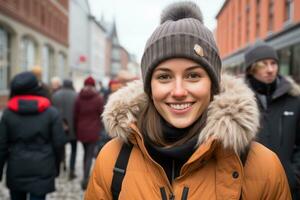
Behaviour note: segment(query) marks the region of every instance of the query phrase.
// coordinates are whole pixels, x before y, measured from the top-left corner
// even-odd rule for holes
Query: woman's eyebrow
[[[170,69],[166,68],[156,68],[154,72],[159,71],[163,71],[167,72],[172,71]]]

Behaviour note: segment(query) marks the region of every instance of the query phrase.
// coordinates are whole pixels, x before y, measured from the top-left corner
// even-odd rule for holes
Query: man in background
[[[256,96],[261,113],[261,129],[257,136],[258,141],[276,153],[280,159],[285,169],[288,179],[291,191],[294,199],[299,199],[299,188],[300,184],[299,180],[300,170],[300,97],[299,99],[300,89],[292,79],[279,75],[279,61],[278,56],[274,48],[262,41],[258,41],[246,51],[245,55],[246,73],[246,80]]]

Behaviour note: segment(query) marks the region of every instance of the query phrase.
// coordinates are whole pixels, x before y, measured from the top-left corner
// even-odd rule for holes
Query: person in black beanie
[[[111,199],[115,200],[120,199],[125,200],[136,199],[171,200],[178,199],[187,200],[245,199],[250,200],[262,199],[266,200],[283,199],[291,199],[287,179],[282,166],[277,156],[263,145],[253,141],[257,132],[259,123],[259,113],[253,92],[247,86],[242,80],[225,74],[221,75],[221,61],[218,49],[212,32],[204,25],[201,11],[197,4],[192,2],[183,1],[171,4],[162,11],[161,22],[147,41],[141,62],[142,80],[130,83],[113,93],[109,98],[102,115],[106,130],[113,139],[103,147],[98,155],[85,195],[85,200]]]
[[[52,107],[49,99],[43,96],[44,92],[36,77],[30,72],[22,72],[13,78],[10,85],[10,98],[1,118],[0,125],[0,181],[2,178],[3,168],[5,163],[7,163],[6,178],[7,187],[10,189],[10,195],[12,200],[26,200],[27,198],[39,200],[45,200],[47,194],[55,190],[55,177],[58,175],[57,170],[61,148],[66,142],[66,138],[63,131],[62,121],[56,109]]]
[[[300,175],[300,95],[300,87],[290,78],[279,75],[279,61],[278,56],[274,48],[262,41],[258,41],[247,49],[245,53],[246,77],[247,82],[252,90],[255,92],[261,115],[261,128],[257,136],[257,141],[261,143],[276,153],[279,157],[285,169],[288,179],[291,191],[294,199],[299,199]]]

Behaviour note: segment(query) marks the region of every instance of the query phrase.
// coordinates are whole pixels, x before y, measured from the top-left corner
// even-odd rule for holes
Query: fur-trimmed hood
[[[287,92],[292,96],[300,96],[300,87],[291,77],[287,76],[283,77],[287,80],[286,81],[290,83],[291,87],[289,91]]]
[[[198,145],[200,145],[208,140],[212,138],[219,140],[225,148],[232,148],[238,154],[242,152],[256,136],[259,124],[259,113],[254,94],[247,86],[242,79],[239,79],[230,75],[223,74],[221,80],[221,92],[217,95],[214,96],[214,100],[210,103],[208,111],[206,125],[199,135],[198,141]],[[130,83],[125,87],[112,94],[109,98],[102,115],[105,127],[111,137],[119,137],[126,142],[132,131],[130,127],[132,123],[136,122],[142,109],[148,103],[148,98],[143,89],[143,85],[142,81],[135,81]]]

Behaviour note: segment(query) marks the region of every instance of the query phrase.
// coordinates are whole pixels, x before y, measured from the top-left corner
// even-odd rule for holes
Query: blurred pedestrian
[[[64,79],[62,88],[53,94],[52,99],[53,105],[57,108],[60,113],[63,120],[65,120],[65,126],[68,138],[68,142],[70,143],[71,147],[71,154],[69,164],[69,179],[71,180],[75,178],[76,177],[75,170],[76,157],[77,145],[77,141],[75,132],[74,127],[74,107],[77,94],[74,89],[72,80],[65,80]]]
[[[102,98],[104,102],[104,105],[106,103],[107,99],[108,96],[110,91],[108,90],[110,89],[106,89],[103,85],[102,81],[100,81],[98,82],[99,88],[99,93]]]
[[[261,128],[257,136],[257,141],[258,141],[276,153],[279,157],[285,169],[293,196],[293,199],[300,199],[298,192],[300,191],[300,95],[300,87],[290,78],[279,75],[279,61],[278,56],[274,48],[262,41],[258,41],[247,50],[245,54],[246,74],[246,79],[251,89],[255,92],[261,115]]]
[[[60,78],[57,76],[53,77],[51,79],[51,95],[52,95],[62,87],[62,83],[61,78]]]
[[[277,156],[261,144],[253,142],[259,125],[259,113],[253,93],[242,80],[226,75],[221,75],[221,61],[213,34],[203,23],[201,11],[195,3],[183,1],[171,4],[163,12],[161,16],[161,24],[153,33],[146,45],[141,64],[143,84],[136,82],[120,89],[110,96],[103,114],[103,120],[110,135],[115,137],[101,151],[97,158],[92,177],[85,195],[85,200],[108,199],[187,199],[192,200],[207,199],[211,200],[220,199],[262,199],[266,200],[283,199],[287,200],[291,198],[285,173]]]
[[[75,105],[75,127],[78,140],[82,142],[84,148],[83,171],[83,178],[81,184],[82,189],[84,190],[86,189],[90,174],[90,170],[95,151],[97,140],[98,142],[100,132],[102,127],[101,128],[100,116],[103,111],[103,100],[99,94],[95,87],[95,80],[90,75],[84,82],[84,87],[80,92],[76,100]]]
[[[10,189],[10,195],[12,200],[26,200],[28,193],[31,199],[45,200],[47,194],[55,190],[55,178],[57,175],[57,164],[59,160],[59,152],[61,148],[66,142],[66,138],[63,132],[62,122],[57,110],[53,107],[48,99],[43,96],[44,92],[33,73],[29,72],[23,72],[15,76],[11,81],[10,90],[11,94],[7,107],[4,111],[0,124],[0,177],[2,177],[3,167],[7,161],[6,179],[7,187]]]
[[[41,85],[41,88],[42,86],[44,92],[46,93],[43,95],[49,99],[51,99],[50,89],[48,85],[42,81],[42,71],[41,67],[37,66],[35,66],[31,71],[36,77]]]

